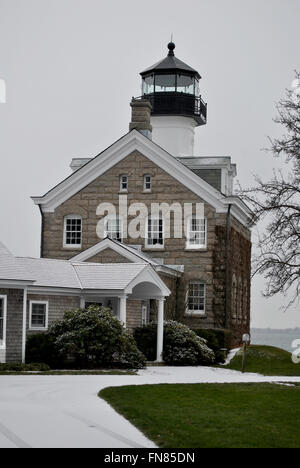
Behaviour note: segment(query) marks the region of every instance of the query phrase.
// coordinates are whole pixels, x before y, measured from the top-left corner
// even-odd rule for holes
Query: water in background
[[[292,346],[293,341],[297,339],[300,340],[300,328],[290,329],[282,329],[284,330],[276,329],[263,329],[251,328],[251,344],[274,346],[285,350],[291,352],[295,350]]]

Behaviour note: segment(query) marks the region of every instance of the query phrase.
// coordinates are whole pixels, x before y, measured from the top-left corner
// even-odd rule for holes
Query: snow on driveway
[[[138,376],[91,376],[0,376],[0,448],[18,447],[23,448],[100,448],[155,448],[155,445],[131,424],[118,414],[105,402],[96,395],[101,389],[112,386],[154,384],[165,383],[219,383],[242,382],[300,382],[300,377],[265,377],[255,374],[242,374],[238,372],[225,369],[198,367],[163,367],[155,366],[139,371]]]

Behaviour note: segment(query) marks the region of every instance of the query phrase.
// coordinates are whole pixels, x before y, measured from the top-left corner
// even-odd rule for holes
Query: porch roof
[[[0,282],[7,281],[23,282],[30,285],[31,288],[38,288],[61,290],[72,290],[79,293],[83,291],[104,291],[114,293],[131,294],[134,288],[141,283],[154,285],[159,293],[158,295],[167,296],[171,293],[169,290],[151,265],[147,263],[114,263],[112,264],[104,263],[71,262],[68,260],[44,259],[15,257],[8,251],[4,245],[0,243]]]
[[[13,281],[20,281],[26,283],[32,283],[34,280],[34,276],[31,271],[26,268],[24,264],[17,259],[4,245],[4,244],[0,242],[0,280]]]

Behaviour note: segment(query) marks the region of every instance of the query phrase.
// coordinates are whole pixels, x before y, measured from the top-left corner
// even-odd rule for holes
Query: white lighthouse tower
[[[166,150],[175,157],[185,157],[194,155],[194,144],[195,128],[206,124],[207,120],[207,104],[201,99],[199,88],[199,81],[201,77],[198,72],[177,58],[174,53],[175,45],[172,41],[168,46],[169,52],[166,58],[147,69],[141,73],[142,79],[142,98],[150,101],[152,107],[151,114],[152,136],[153,141]]]

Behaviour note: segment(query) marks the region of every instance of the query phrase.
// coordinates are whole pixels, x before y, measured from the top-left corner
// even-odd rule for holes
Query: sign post
[[[242,339],[243,343],[243,347],[242,364],[242,373],[245,373],[246,365],[246,357],[247,345],[251,344],[250,343],[250,335],[248,334],[244,334]]]

